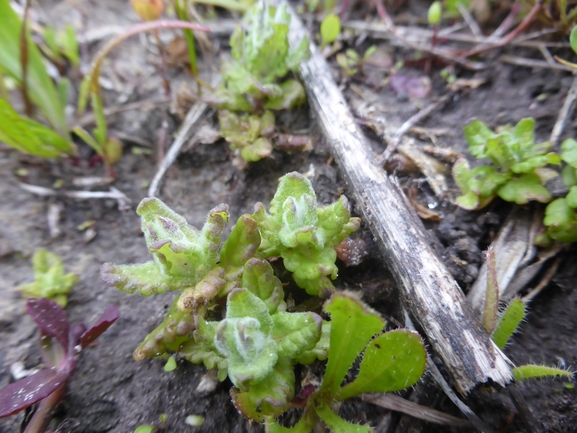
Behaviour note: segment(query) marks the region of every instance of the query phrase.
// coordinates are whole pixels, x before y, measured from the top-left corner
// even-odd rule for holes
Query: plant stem
[[[167,66],[166,61],[164,48],[159,36],[157,29],[153,29],[152,33],[155,39],[156,46],[159,52],[161,62],[159,67],[159,71],[162,79],[164,88],[165,96],[170,97],[171,91],[170,84],[166,75]]]
[[[67,383],[64,383],[51,394],[40,402],[39,405],[30,422],[23,433],[43,433],[45,428],[49,421],[49,417],[56,404],[61,400]]]

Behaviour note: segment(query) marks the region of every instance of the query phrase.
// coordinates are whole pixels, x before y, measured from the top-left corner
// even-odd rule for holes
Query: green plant
[[[43,36],[47,46],[50,51],[48,56],[57,63],[62,63],[62,55],[75,67],[80,67],[80,62],[79,49],[77,37],[75,29],[71,25],[67,25],[64,30],[58,31],[52,26],[45,26]]]
[[[321,39],[321,49],[325,47],[335,41],[339,35],[341,31],[341,27],[340,18],[334,14],[330,14],[323,20],[320,27]]]
[[[269,431],[274,433],[289,432],[310,433],[320,420],[335,432],[372,432],[371,427],[352,424],[339,417],[333,408],[338,403],[366,392],[394,392],[413,386],[421,377],[426,367],[426,351],[419,335],[409,330],[399,329],[382,333],[385,323],[381,316],[362,302],[353,293],[342,292],[334,294],[325,304],[324,309],[331,316],[328,346],[328,361],[322,383],[319,389],[304,391],[308,394],[300,404],[304,407],[303,416],[295,427],[287,428],[279,426],[270,415],[266,420]],[[343,385],[343,381],[354,362],[363,354],[358,373],[353,381]]]
[[[426,354],[420,337],[410,331],[397,330],[382,334],[385,320],[350,293],[335,293],[331,280],[337,275],[335,246],[359,226],[359,220],[350,216],[345,197],[328,206],[318,206],[312,184],[299,173],[289,173],[282,178],[269,210],[257,202],[254,214],[241,216],[224,243],[220,238],[229,219],[227,205],[219,205],[210,211],[204,226],[200,232],[156,198],[144,199],[137,209],[147,244],[155,260],[141,265],[103,265],[101,275],[105,283],[127,293],[139,293],[146,296],[171,290],[180,290],[162,324],[152,331],[135,351],[135,359],[162,356],[168,351],[175,351],[190,362],[203,364],[210,369],[217,369],[219,380],[229,377],[235,387],[231,394],[235,406],[247,417],[275,428],[274,420],[296,403],[294,365],[329,359],[322,388],[308,393],[300,403],[306,407],[302,423],[309,426],[320,418],[328,425],[347,424],[329,409],[332,404],[366,392],[390,392],[412,386],[424,372]],[[268,260],[281,256],[286,269],[292,272],[295,283],[312,295],[331,297],[325,306],[332,319],[329,323],[313,311],[288,311],[282,282],[275,274]],[[340,387],[350,366],[364,350],[364,355],[356,381]]]
[[[518,298],[512,299],[500,314],[498,310],[500,301],[499,296],[499,291],[496,273],[496,258],[494,250],[490,248],[487,253],[487,267],[488,271],[486,297],[483,312],[483,323],[486,329],[497,346],[502,350],[510,340],[512,336],[518,329],[526,314],[526,307],[523,301]],[[516,381],[527,380],[525,379],[548,377],[564,377],[573,378],[573,372],[558,368],[532,364],[528,364],[513,368],[512,372]]]
[[[457,203],[460,207],[471,210],[483,208],[497,196],[507,201],[524,204],[530,201],[549,202],[552,196],[542,183],[558,173],[545,168],[549,164],[560,165],[561,159],[556,153],[550,152],[551,146],[550,142],[534,143],[534,119],[527,118],[519,121],[514,128],[504,127],[498,132],[494,132],[479,120],[474,120],[463,126],[470,153],[478,159],[489,158],[495,166],[483,165],[471,169],[467,161],[463,158],[457,161],[453,168],[453,176],[463,195],[457,198]]]
[[[63,154],[76,155],[76,148],[69,135],[64,108],[66,103],[68,84],[67,80],[62,80],[55,86],[45,67],[41,53],[31,37],[28,29],[11,7],[8,0],[0,0],[0,38],[2,45],[0,52],[0,81],[5,74],[14,79],[22,91],[28,116],[19,115],[12,107],[7,95],[0,95],[0,140],[20,151],[47,158],[54,158]],[[35,107],[49,124],[49,128],[33,120]]]
[[[224,137],[240,154],[245,161],[256,161],[270,155],[272,151],[272,145],[269,139],[274,132],[274,115],[272,111],[292,108],[303,103],[306,98],[304,88],[296,79],[290,79],[280,82],[289,72],[297,70],[301,62],[307,59],[310,54],[308,40],[305,36],[292,51],[289,46],[288,35],[290,16],[285,6],[277,8],[269,6],[267,2],[259,2],[245,14],[246,30],[239,26],[231,37],[232,58],[222,64],[222,82],[214,92],[204,99],[208,104],[219,110],[219,120]]]
[[[352,49],[347,49],[345,53],[341,53],[337,54],[336,59],[337,63],[341,66],[344,74],[350,77],[360,72],[362,73],[364,65],[368,58],[373,55],[376,51],[376,46],[372,45],[367,49],[362,57],[360,56],[358,52]]]
[[[21,285],[17,288],[22,291],[23,295],[29,298],[45,298],[53,300],[63,308],[67,306],[67,296],[79,279],[74,273],[65,274],[63,263],[61,258],[56,254],[43,249],[39,249],[33,255],[32,262],[34,273],[34,282]]]

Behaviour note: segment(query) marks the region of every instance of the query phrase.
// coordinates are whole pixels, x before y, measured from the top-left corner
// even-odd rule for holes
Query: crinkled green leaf
[[[195,286],[186,288],[181,294],[177,306],[180,311],[195,314],[200,310],[199,309],[212,303],[219,294],[227,285],[226,272],[222,267],[215,267],[212,271],[205,275]],[[237,277],[236,273],[234,276]]]
[[[366,348],[357,378],[351,383],[343,387],[338,393],[338,399],[343,400],[367,392],[395,392],[413,386],[424,374],[427,356],[423,342],[419,335],[406,329],[398,329],[384,334],[371,341]]]
[[[267,305],[269,313],[273,314],[278,311],[283,312],[286,310],[286,304],[283,299],[284,295],[281,281],[275,276],[272,268],[268,261],[252,258],[247,261],[244,270],[242,278],[242,287],[247,289],[263,301]]]
[[[223,376],[226,377],[227,361],[216,349],[215,342],[216,328],[219,322],[207,322],[201,317],[197,317],[196,328],[193,333],[193,338],[183,343],[178,350],[179,354],[189,361],[196,364],[204,364],[207,369],[212,369],[216,368],[224,374],[219,374],[219,378]]]
[[[190,277],[192,287],[216,265],[221,242],[220,236],[228,220],[228,206],[220,205],[211,210],[201,232],[189,225],[184,218],[173,211],[161,201],[155,198],[144,198],[137,209],[137,213],[142,217],[142,227],[148,247],[163,274],[178,277]]]
[[[330,336],[331,322],[323,321],[322,325],[321,336],[319,340],[315,346],[312,350],[306,351],[299,355],[296,359],[299,364],[307,365],[312,363],[317,360],[323,361],[327,359],[330,345]]]
[[[272,145],[268,139],[263,137],[260,137],[251,144],[241,149],[241,156],[245,161],[250,162],[256,162],[262,159],[270,156],[272,152]]]
[[[243,116],[238,115],[226,110],[221,110],[219,113],[219,122],[224,138],[233,145],[239,147],[245,147],[254,143],[261,134],[262,126],[260,117],[255,115]]]
[[[180,278],[162,273],[156,262],[151,261],[143,264],[125,265],[116,265],[109,263],[105,263],[101,268],[101,280],[107,285],[129,294],[137,293],[143,296],[150,296],[154,294],[161,294],[169,290],[181,290],[190,286],[192,282],[187,278]]]
[[[290,408],[290,402],[294,396],[294,386],[295,378],[291,363],[287,361],[279,361],[271,372],[263,379],[259,382],[251,384],[250,388],[246,390],[239,390],[235,389],[231,391],[231,396],[236,409],[246,417],[259,422],[263,422],[266,417],[276,418]]]
[[[465,135],[465,137],[469,145],[469,150],[474,157],[478,158],[482,158],[486,157],[486,145],[488,140],[495,135],[494,131],[488,128],[485,123],[479,120],[473,120],[465,125],[463,128]]]
[[[374,431],[369,426],[350,423],[345,420],[336,414],[329,406],[324,403],[320,403],[315,406],[315,410],[317,414],[330,429],[332,433],[371,433]]]
[[[321,331],[322,321],[321,317],[312,312],[302,313],[293,313],[281,312],[272,316],[274,323],[272,337],[277,343],[278,356],[282,358],[295,359],[302,353],[313,349],[321,336]]]
[[[361,353],[371,338],[382,331],[385,322],[378,314],[363,303],[354,295],[348,292],[339,292],[331,297],[325,304],[324,308],[331,316],[330,344],[329,355],[321,390],[331,395],[335,395],[343,380],[354,361]]]
[[[63,309],[67,304],[67,296],[78,281],[79,277],[73,273],[65,274],[63,262],[60,257],[56,254],[43,249],[38,249],[33,256],[32,261],[34,272],[34,282],[25,284],[18,287],[22,292],[24,296],[31,298],[46,298],[56,301]]]
[[[497,193],[503,200],[520,204],[525,204],[531,201],[537,201],[545,204],[551,200],[551,196],[549,192],[541,183],[539,177],[535,174],[529,173],[531,174],[524,174],[509,181],[498,190]]]
[[[562,198],[552,201],[546,208],[543,224],[548,227],[547,233],[552,239],[563,242],[577,242],[577,216],[572,208],[567,203],[566,199]]]
[[[236,289],[228,295],[226,318],[219,323],[216,335],[215,344],[219,352],[228,360],[228,375],[235,386],[242,390],[246,390],[249,383],[257,383],[271,372],[278,359],[276,343],[271,336],[274,323],[267,306],[262,300],[246,289]]]
[[[260,235],[258,229],[258,225],[254,219],[247,215],[242,215],[238,220],[224,244],[220,253],[220,265],[225,268],[234,268],[244,266],[250,258],[254,257],[256,251],[260,244]]]
[[[516,381],[520,381],[535,378],[544,378],[548,377],[552,378],[559,377],[564,377],[573,378],[574,373],[569,371],[558,368],[532,364],[516,367],[512,370],[514,377]]]
[[[577,140],[570,138],[563,141],[561,145],[561,149],[562,151],[561,156],[562,160],[568,164],[573,167],[577,167]]]
[[[283,93],[277,97],[269,99],[264,106],[266,109],[275,110],[290,109],[305,103],[306,99],[306,94],[303,87],[299,81],[292,79],[279,84]]]
[[[195,329],[194,317],[189,313],[180,311],[177,306],[179,297],[176,297],[168,311],[166,316],[162,323],[153,330],[136,349],[133,354],[135,360],[140,361],[146,357],[153,358],[162,355],[168,350],[176,351],[182,343],[190,339],[189,334]]]
[[[482,198],[488,197],[495,194],[496,190],[502,185],[506,183],[511,177],[510,173],[499,173],[494,167],[488,166],[478,166],[471,170],[470,174],[471,176],[467,183],[469,190],[476,194],[478,196]]]
[[[503,169],[508,170],[511,166],[517,162],[513,149],[509,147],[509,141],[510,137],[507,133],[503,133],[488,139],[486,145],[485,156],[491,159],[494,164]]]
[[[520,298],[514,298],[509,304],[503,312],[500,317],[496,327],[492,334],[492,338],[496,345],[501,349],[503,349],[511,337],[516,331],[521,322],[525,316],[525,304]]]
[[[245,97],[228,89],[221,85],[213,92],[203,98],[203,101],[212,107],[218,110],[243,111],[252,111],[252,107],[246,99]]]

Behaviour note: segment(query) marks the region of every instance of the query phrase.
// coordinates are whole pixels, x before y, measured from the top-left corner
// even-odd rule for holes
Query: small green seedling
[[[66,307],[68,301],[67,296],[79,279],[74,273],[65,274],[62,259],[56,254],[43,249],[38,249],[34,254],[32,260],[35,281],[17,287],[22,291],[23,295],[29,298],[45,298],[56,301],[62,308]]]
[[[424,374],[426,363],[426,351],[419,335],[406,329],[399,329],[382,333],[385,323],[381,316],[358,299],[354,294],[347,292],[340,292],[335,294],[325,303],[324,310],[331,315],[329,341],[328,360],[324,377],[320,388],[316,390],[302,390],[310,394],[305,397],[303,417],[293,428],[281,427],[271,416],[265,420],[271,433],[307,433],[312,431],[320,420],[334,432],[351,432],[368,433],[373,431],[370,427],[350,423],[341,418],[332,408],[335,404],[368,392],[394,392],[413,386]],[[363,353],[358,374],[353,381],[343,385],[343,381],[355,361]]]
[[[74,67],[80,67],[80,62],[79,47],[76,32],[73,26],[69,24],[61,31],[57,31],[53,26],[48,26],[44,28],[44,40],[49,50],[49,56],[55,63],[62,63],[63,59],[63,55]]]
[[[442,12],[442,6],[441,1],[435,1],[429,6],[427,17],[429,25],[438,26],[441,20]]]
[[[320,29],[321,35],[321,49],[327,46],[335,41],[338,37],[341,31],[341,27],[340,18],[334,14],[330,14],[322,21]]]
[[[526,314],[526,307],[523,301],[518,298],[514,298],[505,308],[500,315],[498,312],[499,298],[499,291],[496,274],[496,257],[493,250],[489,249],[487,255],[487,266],[488,272],[486,298],[485,306],[483,312],[483,323],[487,331],[499,349],[503,349],[510,340],[512,336],[518,329]],[[557,377],[562,377],[573,378],[573,372],[558,368],[532,364],[528,364],[513,368],[513,375],[516,381],[524,380],[534,378]]]
[[[285,5],[277,8],[260,1],[245,15],[246,29],[239,26],[231,37],[232,58],[224,62],[222,68],[222,81],[218,88],[204,100],[219,111],[219,119],[224,137],[237,152],[247,161],[257,161],[270,155],[272,151],[270,137],[274,131],[274,111],[293,108],[304,103],[306,99],[304,88],[296,79],[281,80],[290,72],[295,72],[302,61],[306,60],[310,55],[308,39],[304,37],[299,44],[291,48],[288,39],[290,16]]]
[[[352,49],[347,49],[345,53],[341,53],[337,54],[336,59],[337,62],[342,69],[344,74],[349,77],[353,76],[360,72],[362,73],[364,65],[368,58],[372,56],[376,51],[376,46],[374,45],[367,49],[362,57],[360,56],[358,52]]]
[[[457,161],[453,168],[453,176],[463,195],[457,198],[457,204],[464,209],[473,210],[480,209],[489,204],[497,195],[506,201],[525,204],[532,200],[544,203],[551,201],[551,195],[542,183],[558,174],[552,170],[548,169],[547,165],[560,165],[561,159],[556,153],[550,152],[551,146],[550,142],[534,143],[534,118],[521,119],[514,128],[504,128],[499,132],[494,132],[479,120],[474,120],[465,125],[464,130],[471,154],[478,159],[489,158],[494,166],[482,165],[471,169],[467,161],[463,158]]]

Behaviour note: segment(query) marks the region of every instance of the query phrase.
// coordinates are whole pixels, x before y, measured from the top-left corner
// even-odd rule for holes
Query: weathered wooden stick
[[[344,99],[331,77],[329,66],[311,43],[312,56],[309,60],[301,64],[299,72],[305,85],[310,106],[315,113],[331,148],[331,153],[341,168],[366,222],[377,240],[382,253],[398,284],[403,300],[411,315],[425,334],[432,348],[442,360],[458,391],[464,395],[480,384],[491,382],[504,386],[512,380],[510,362],[493,343],[476,318],[456,282],[430,248],[421,222],[401,191],[376,164],[377,157],[371,152]],[[307,32],[297,16],[291,9],[290,41],[294,46]]]

